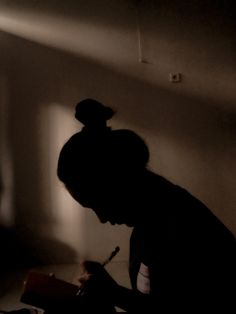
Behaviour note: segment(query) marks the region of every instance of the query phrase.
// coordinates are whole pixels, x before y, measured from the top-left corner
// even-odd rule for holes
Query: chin
[[[125,224],[123,222],[119,221],[112,221],[114,220],[110,221],[109,219],[110,224],[113,225],[120,225]]]
[[[117,219],[112,220],[114,219],[110,220],[110,219],[105,222],[108,222],[112,225],[127,225],[129,227],[133,227],[134,225],[134,223],[130,221],[124,220],[126,219],[122,220]]]
[[[116,224],[117,225],[125,225],[129,227],[133,227],[134,225],[134,223],[130,222],[126,222],[128,221],[124,222],[119,221],[117,222],[113,223],[115,222],[111,223],[112,225]]]
[[[134,223],[128,222],[129,223],[124,223],[129,227],[134,227]]]

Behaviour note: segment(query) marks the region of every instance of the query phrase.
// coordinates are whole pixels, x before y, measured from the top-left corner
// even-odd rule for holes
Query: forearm
[[[151,308],[151,299],[149,295],[146,295],[136,291],[118,285],[116,293],[115,304],[118,307],[130,313],[140,311],[142,312],[142,310],[146,311]]]

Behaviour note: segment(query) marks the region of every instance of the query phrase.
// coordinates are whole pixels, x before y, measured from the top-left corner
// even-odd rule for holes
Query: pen
[[[113,252],[112,250],[112,253],[110,255],[102,264],[103,267],[109,263],[117,254],[120,250],[120,248],[118,245]]]
[[[120,248],[118,245],[111,253],[110,255],[102,264],[103,267],[107,265],[117,254],[120,250]],[[78,296],[82,295],[82,292],[83,294],[85,284],[83,284],[79,289],[76,294],[76,296]]]

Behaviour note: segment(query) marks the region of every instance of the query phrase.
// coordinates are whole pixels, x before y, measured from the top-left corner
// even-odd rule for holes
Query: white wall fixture
[[[176,83],[181,82],[181,73],[175,72],[171,73],[169,73],[169,81],[173,83]]]

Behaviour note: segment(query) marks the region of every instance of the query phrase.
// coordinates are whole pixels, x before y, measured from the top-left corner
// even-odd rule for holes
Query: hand
[[[84,261],[81,266],[83,270],[82,275],[79,279],[79,283],[80,282],[82,286],[83,292],[82,294],[97,294],[100,296],[104,297],[109,298],[112,300],[116,299],[115,298],[116,292],[118,285],[116,282],[104,268],[100,263],[91,261]]]

